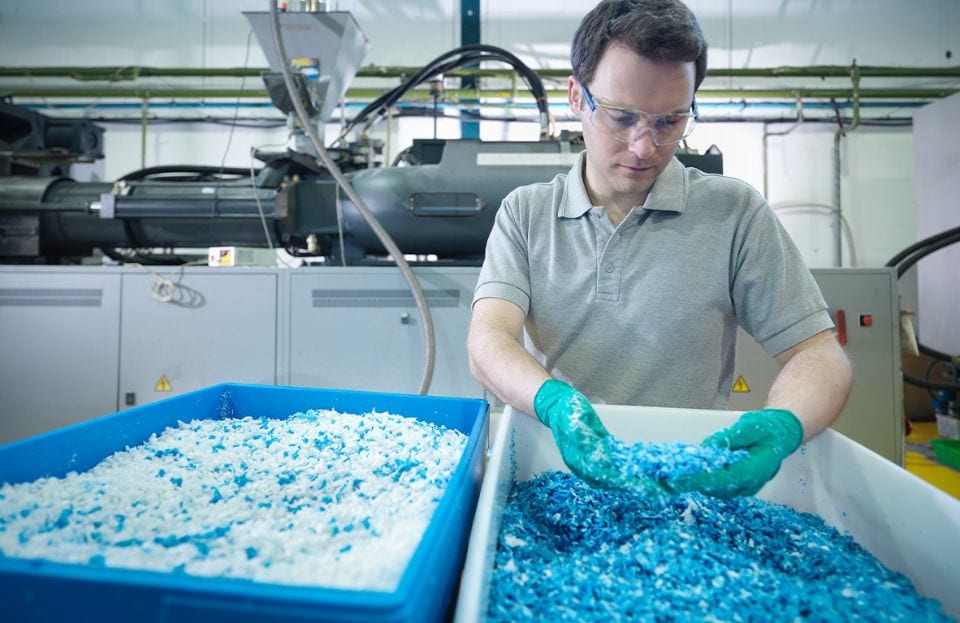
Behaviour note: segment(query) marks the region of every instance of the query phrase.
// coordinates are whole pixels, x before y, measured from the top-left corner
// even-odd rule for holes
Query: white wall
[[[710,67],[762,67],[831,64],[889,65],[934,67],[955,66],[960,49],[960,3],[955,0],[736,0],[689,0],[711,44]],[[132,3],[5,0],[0,6],[0,65],[139,65],[209,67],[241,67],[247,54],[248,26],[241,11],[267,11],[267,1],[143,0]],[[841,141],[841,208],[852,229],[859,265],[876,266],[916,239],[912,130],[862,126]],[[690,145],[702,150],[715,143],[724,154],[726,172],[763,189],[765,180],[770,202],[833,205],[833,124],[805,123],[782,136],[769,136],[766,163],[763,159],[763,123],[713,123],[708,120],[716,112],[704,105],[706,119],[691,138]],[[106,123],[106,162],[77,170],[81,174],[112,180],[141,166],[181,163],[247,167],[250,146],[285,143],[287,129],[236,129],[227,149],[229,127],[200,122],[207,115],[231,117],[234,102],[221,100],[192,111],[153,109],[160,116],[193,117],[197,122],[149,126],[145,162],[141,162],[142,133],[138,124]],[[332,0],[329,8],[351,10],[372,44],[365,64],[419,66],[459,44],[459,1]],[[569,67],[569,41],[581,17],[595,2],[582,0],[549,3],[513,0],[484,0],[481,4],[483,41],[507,48],[536,68]],[[790,208],[780,214],[812,266],[833,265],[833,223],[824,210],[806,211]],[[379,128],[377,135],[389,141],[388,160],[415,137],[433,136],[432,120],[407,120]],[[536,124],[483,122],[481,134],[484,139],[534,139],[538,133]],[[92,117],[138,117],[138,108],[122,110],[87,109]],[[756,86],[756,81],[711,78],[704,87]],[[461,127],[455,120],[439,124],[440,137],[457,138]],[[248,65],[262,68],[266,61],[254,40],[248,53]],[[272,110],[243,108],[239,116],[282,119]],[[767,88],[821,83],[783,79],[761,82]],[[864,81],[863,87],[909,86],[889,80]],[[3,84],[53,84],[51,80],[6,79]],[[236,86],[237,81],[208,79],[198,82],[207,86]],[[769,132],[787,131],[792,124],[769,124]],[[58,115],[79,115],[85,111],[54,109]],[[850,265],[850,249],[844,246],[844,263]],[[554,113],[565,113],[561,101]],[[155,83],[177,84],[169,78]],[[337,128],[328,128],[328,141]],[[895,111],[903,118],[911,111]],[[258,79],[247,82],[259,88]]]

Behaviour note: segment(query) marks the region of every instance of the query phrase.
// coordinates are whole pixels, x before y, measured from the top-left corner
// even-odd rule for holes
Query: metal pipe
[[[142,169],[146,168],[147,139],[149,115],[148,114],[148,99],[143,97],[141,112],[141,161],[140,168]]]
[[[853,118],[850,126],[846,130],[838,117],[838,128],[835,132],[833,142],[834,204],[835,208],[834,219],[834,239],[833,243],[835,262],[836,267],[842,267],[843,218],[842,205],[842,184],[841,180],[842,168],[841,142],[843,137],[860,126],[860,91],[859,87],[861,75],[855,60],[849,69],[849,74],[852,83],[853,97]]]
[[[225,68],[120,66],[87,67],[73,66],[21,67],[0,67],[0,77],[50,77],[71,78],[84,81],[104,80],[111,81],[126,81],[154,77],[253,77],[261,75],[266,68],[237,67]],[[786,66],[766,68],[712,68],[707,70],[707,78],[771,78],[796,77],[841,78],[849,76],[850,66]],[[940,67],[863,66],[859,68],[860,76],[868,78],[960,78],[960,66]],[[356,76],[360,78],[389,78],[408,77],[419,71],[421,67],[369,65],[358,70]],[[448,72],[448,76],[467,77],[506,77],[515,76],[517,72],[507,69],[462,68]],[[543,78],[565,79],[572,73],[570,68],[554,68],[534,70]]]
[[[157,84],[148,88],[126,87],[39,87],[28,85],[3,86],[3,93],[16,97],[47,98],[62,97],[153,99],[164,98],[226,98],[263,99],[268,97],[266,90],[258,89],[204,88],[165,87]],[[866,89],[839,88],[743,89],[716,89],[702,88],[698,90],[698,97],[724,99],[842,99],[851,99],[855,96],[861,99],[939,99],[958,93],[960,88],[888,88]],[[516,95],[510,88],[479,88],[475,89],[446,89],[446,95],[453,100],[487,98],[509,100]],[[350,88],[345,95],[352,100],[371,101],[390,90],[389,88]],[[430,100],[429,89],[412,89],[408,94],[408,99]],[[551,89],[546,92],[551,99],[566,101],[567,93],[566,89]]]

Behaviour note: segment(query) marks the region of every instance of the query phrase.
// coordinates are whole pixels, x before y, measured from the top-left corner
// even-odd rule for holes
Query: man
[[[568,98],[571,111],[581,119],[586,148],[571,171],[547,183],[521,187],[505,197],[487,244],[486,256],[475,294],[468,344],[472,374],[504,402],[536,416],[550,428],[570,470],[593,484],[656,493],[694,489],[720,496],[753,494],[778,471],[781,460],[830,424],[842,410],[851,382],[850,364],[831,333],[833,325],[817,286],[794,245],[762,197],[743,182],[686,168],[673,157],[679,142],[691,132],[697,115],[694,95],[706,73],[706,44],[695,16],[678,0],[604,0],[583,19],[572,44]],[[718,471],[664,483],[625,478],[609,451],[608,434],[589,402],[723,409],[731,389],[737,324],[749,331],[781,366],[763,410],[744,414],[738,423],[704,442],[749,451],[749,458]]]

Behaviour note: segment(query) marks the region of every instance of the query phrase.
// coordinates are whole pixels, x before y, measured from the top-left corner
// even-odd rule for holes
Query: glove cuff
[[[784,409],[763,409],[764,413],[771,417],[775,417],[786,434],[785,439],[790,444],[786,449],[788,454],[792,453],[803,443],[804,435],[803,425],[799,419],[792,411]]]
[[[556,404],[558,396],[564,395],[568,395],[574,391],[572,387],[565,383],[556,379],[549,379],[540,386],[534,400],[534,410],[535,414],[540,421],[550,428],[550,410],[552,406]]]

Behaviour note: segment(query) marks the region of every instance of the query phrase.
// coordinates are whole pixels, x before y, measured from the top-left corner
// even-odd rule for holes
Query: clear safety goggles
[[[695,100],[688,112],[654,115],[640,110],[625,108],[606,103],[600,98],[594,98],[584,83],[580,81],[581,90],[590,109],[590,121],[600,132],[616,140],[629,144],[633,143],[641,138],[645,132],[649,132],[655,145],[660,146],[676,145],[692,133],[699,115]]]

